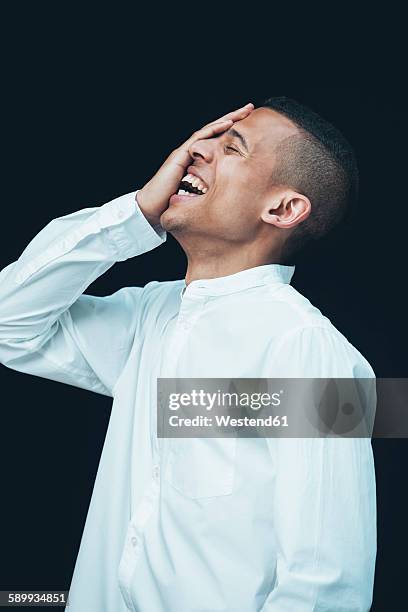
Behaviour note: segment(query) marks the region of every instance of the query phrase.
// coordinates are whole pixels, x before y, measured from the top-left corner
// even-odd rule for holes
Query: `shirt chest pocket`
[[[220,439],[212,438],[186,438],[181,439],[171,439],[165,478],[167,482],[181,494],[192,499],[208,498],[229,495],[233,492],[236,460],[236,438],[225,438]]]

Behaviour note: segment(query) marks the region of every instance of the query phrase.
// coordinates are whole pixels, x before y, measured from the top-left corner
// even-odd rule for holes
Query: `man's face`
[[[176,238],[183,242],[183,237],[192,236],[200,236],[222,242],[245,243],[252,242],[263,224],[260,214],[271,199],[272,182],[271,178],[276,158],[274,151],[276,145],[283,139],[298,132],[297,127],[287,118],[270,109],[260,107],[255,110],[246,118],[237,122],[227,131],[216,137],[197,141],[189,148],[194,161],[185,173],[195,176],[207,190],[203,195],[173,195],[170,200],[169,207],[160,217],[163,228],[175,234]]]

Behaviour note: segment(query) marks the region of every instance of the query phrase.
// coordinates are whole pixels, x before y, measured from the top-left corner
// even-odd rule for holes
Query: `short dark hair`
[[[276,149],[278,161],[273,173],[274,183],[289,186],[310,199],[312,210],[308,218],[297,226],[286,241],[284,249],[284,259],[290,258],[311,240],[320,238],[329,232],[343,217],[350,204],[357,200],[359,177],[357,163],[353,149],[341,132],[326,120],[306,106],[288,97],[273,97],[266,100],[262,105],[275,111],[291,120],[300,129],[299,133],[288,137],[279,143]]]

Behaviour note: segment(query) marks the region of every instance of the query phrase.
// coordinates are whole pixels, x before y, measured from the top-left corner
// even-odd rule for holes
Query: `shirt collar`
[[[295,266],[291,266],[279,264],[268,264],[248,269],[226,276],[209,279],[203,279],[191,281],[188,286],[183,282],[180,294],[182,298],[185,294],[206,295],[225,295],[267,284],[280,283],[289,284],[293,275],[295,270]]]

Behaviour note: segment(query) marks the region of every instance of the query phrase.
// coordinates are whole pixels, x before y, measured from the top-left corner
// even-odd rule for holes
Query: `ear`
[[[305,220],[311,214],[311,204],[309,199],[305,196],[297,192],[291,190],[273,194],[262,212],[261,217],[263,221],[272,225],[285,229],[289,229],[294,227]]]

